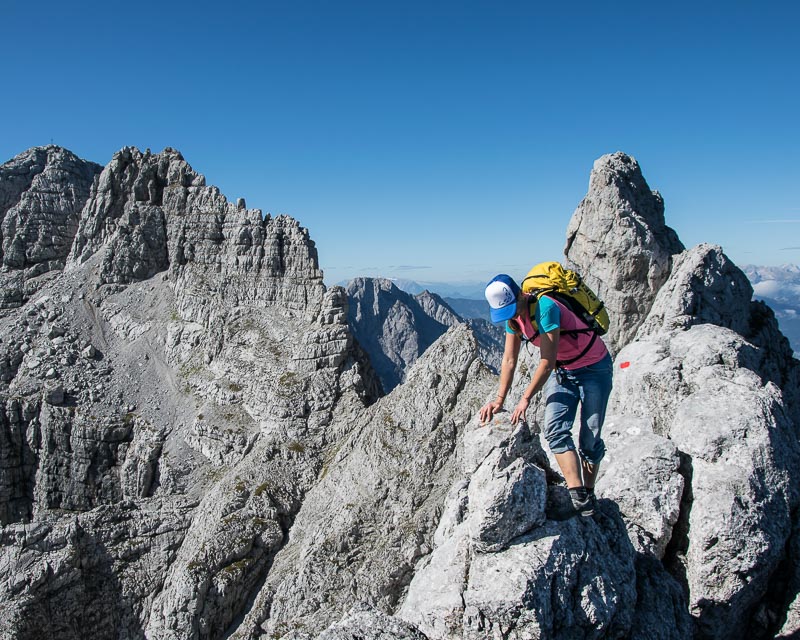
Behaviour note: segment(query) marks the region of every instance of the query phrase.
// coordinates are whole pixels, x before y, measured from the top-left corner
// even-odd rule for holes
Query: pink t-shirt
[[[548,299],[556,304],[560,312],[560,318],[557,326],[561,329],[557,357],[560,362],[571,360],[580,354],[591,340],[594,334],[590,332],[568,334],[564,332],[575,329],[586,329],[587,325],[567,307],[559,301],[548,297]],[[592,345],[583,357],[567,365],[563,365],[564,369],[573,370],[594,364],[603,359],[609,353],[601,338],[597,336]],[[525,322],[522,328],[527,338],[532,338],[533,325]],[[538,334],[532,343],[539,348],[541,338]],[[555,330],[556,326],[547,326],[547,331]]]

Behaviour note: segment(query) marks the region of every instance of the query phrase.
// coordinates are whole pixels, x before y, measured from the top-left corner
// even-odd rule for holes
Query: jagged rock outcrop
[[[30,149],[0,166],[0,257],[2,264],[0,275],[0,310],[17,308],[38,289],[45,274],[62,269],[78,226],[80,213],[87,199],[93,181],[103,168],[96,164],[82,160],[67,150],[53,145]]]
[[[0,580],[0,627],[14,638],[43,637],[52,631],[62,637],[218,637],[246,607],[284,541],[305,493],[315,481],[327,449],[344,437],[351,422],[341,418],[338,432],[329,429],[334,414],[355,414],[377,398],[378,382],[347,326],[347,297],[339,287],[325,293],[313,245],[304,229],[287,216],[262,219],[259,211],[232,207],[172,150],[155,155],[128,148],[117,154],[93,187],[79,222],[66,270],[40,286],[37,297],[0,320],[0,520],[4,526]],[[49,605],[56,602],[63,624],[52,621]]]
[[[567,229],[567,239],[564,253],[570,263],[574,265],[604,302],[609,311],[610,326],[605,340],[613,354],[629,342],[647,315],[657,292],[669,275],[672,255],[679,253],[685,248],[673,230],[665,224],[663,199],[658,192],[650,190],[635,159],[621,152],[603,156],[595,161],[587,194],[574,212]]]
[[[71,638],[143,637],[141,621],[147,617],[153,595],[163,587],[163,569],[172,564],[182,544],[196,504],[184,497],[175,496],[170,499],[143,501],[126,501],[113,505],[98,506],[90,511],[54,513],[45,516],[30,524],[17,523],[4,526],[0,536],[3,563],[0,567],[3,582],[0,588],[0,635],[3,639],[56,637]]]
[[[621,350],[615,362],[615,388],[606,427],[607,456],[598,490],[605,515],[612,505],[624,524],[631,544],[629,558],[635,568],[634,611],[621,614],[624,637],[705,638],[767,638],[777,631],[782,620],[792,629],[794,617],[785,613],[797,590],[791,567],[797,564],[792,518],[798,503],[795,475],[800,464],[797,436],[797,363],[767,307],[750,301],[752,292],[744,276],[717,247],[702,245],[677,256],[670,276],[660,289],[646,318],[638,319],[636,339]],[[476,556],[490,575],[503,574],[502,564],[479,551],[465,524],[460,531],[446,522],[450,512],[469,522],[475,504],[466,488],[480,475],[466,466],[467,480],[455,486],[440,524],[449,534],[439,537],[431,558],[417,570],[401,614],[433,638],[470,637],[469,581]],[[478,606],[483,634],[493,624],[535,637],[558,637],[561,631],[540,615],[529,620],[517,609],[504,615],[505,600],[497,608],[489,601]],[[511,408],[527,380],[521,375],[508,397]],[[562,617],[578,621],[581,604],[573,602],[574,611],[562,611]],[[569,634],[595,633],[600,623],[583,632],[574,621]],[[614,264],[598,262],[594,265],[616,277]],[[533,591],[523,581],[516,602]],[[536,362],[521,362],[520,372],[530,371]],[[528,410],[541,421],[542,404]],[[527,555],[524,563],[512,562],[509,568],[533,563]],[[511,473],[504,480],[512,484],[519,474]],[[532,581],[545,570],[540,568],[527,578]],[[543,610],[531,603],[523,610]],[[513,547],[527,544],[524,535]],[[592,575],[606,577],[598,567]],[[538,513],[534,504],[526,512]]]
[[[339,622],[331,626],[318,636],[319,640],[358,640],[364,638],[373,638],[377,640],[427,640],[425,635],[414,627],[394,617],[388,616],[367,605],[361,604],[355,607]]]
[[[275,560],[273,568],[252,609],[234,638],[254,637],[259,629],[265,634],[282,635],[292,628],[312,634],[339,619],[354,602],[365,601],[385,612],[394,611],[414,573],[416,561],[430,552],[442,502],[455,474],[456,449],[465,425],[490,387],[491,375],[477,358],[476,342],[464,325],[449,330],[410,368],[406,382],[371,406],[348,430],[351,434],[330,451],[314,488],[307,494],[292,530],[291,539]],[[334,418],[331,429],[342,429]]]
[[[700,245],[678,256],[670,278],[658,293],[649,316],[639,329],[636,340],[619,352],[610,414],[635,418],[635,425],[618,434],[620,451],[627,443],[653,451],[638,456],[658,463],[663,470],[654,473],[663,480],[653,482],[652,463],[606,475],[603,495],[616,498],[635,530],[658,557],[666,551],[665,560],[686,587],[697,634],[705,638],[768,637],[784,603],[771,601],[770,584],[787,561],[787,545],[792,533],[792,515],[799,504],[795,476],[800,463],[793,399],[785,396],[772,378],[778,370],[788,378],[795,375],[799,364],[790,357],[782,362],[780,344],[761,343],[765,319],[759,304],[750,302],[752,292],[743,273],[730,263],[718,246]],[[640,489],[645,481],[658,488],[650,494],[660,501],[662,518],[652,511],[655,504],[619,495],[624,478],[632,476]],[[678,487],[666,483],[670,466],[684,477],[683,504],[678,497]],[[670,525],[681,530],[670,538],[664,535]]]
[[[368,353],[385,391],[390,391],[404,379],[406,371],[434,341],[446,332],[448,326],[428,314],[414,297],[397,288],[389,279],[357,278],[348,283],[346,290],[350,299],[349,321],[356,338]]]
[[[93,188],[79,227],[69,259],[68,269],[97,256],[96,284],[124,284],[149,278],[169,268],[169,276],[175,278],[178,310],[184,320],[206,324],[222,310],[246,304],[270,305],[277,302],[299,312],[319,306],[324,289],[315,247],[306,230],[288,216],[263,217],[258,209],[245,209],[227,201],[217,188],[205,186],[205,177],[194,172],[178,151],[167,148],[160,154],[142,153],[136,149],[125,148],[114,156]]]
[[[537,439],[532,438],[528,425],[512,428],[505,413],[484,428],[474,421],[465,435],[462,475],[453,486],[435,536],[436,549],[417,569],[400,614],[432,638],[522,637],[543,638],[621,637],[627,635],[633,622],[636,600],[634,552],[625,535],[622,520],[611,511],[597,519],[548,520],[545,511],[547,492],[563,492],[551,498],[564,500],[564,488],[546,486],[548,463]]]
[[[484,319],[478,318],[465,318],[456,313],[444,299],[426,290],[414,296],[414,297],[425,313],[437,321],[447,326],[451,327],[461,323],[466,323],[476,336],[478,343],[479,357],[492,370],[497,373],[500,369],[504,347],[505,335],[503,328]],[[488,306],[485,301],[480,303],[488,316]]]

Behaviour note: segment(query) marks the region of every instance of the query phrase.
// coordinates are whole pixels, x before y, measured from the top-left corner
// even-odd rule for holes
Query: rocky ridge
[[[261,212],[230,204],[172,149],[156,155],[126,148],[115,156],[90,189],[64,269],[17,310],[0,320],[3,384],[0,411],[0,507],[5,565],[14,577],[4,599],[2,628],[15,630],[13,637],[36,637],[53,632],[68,637],[102,637],[110,627],[125,637],[216,634],[236,616],[282,543],[305,490],[314,480],[331,435],[327,427],[335,410],[350,411],[374,401],[379,388],[366,359],[347,328],[344,290],[325,291],[309,234],[289,217],[262,217]],[[22,619],[44,605],[70,612],[62,629],[47,616]],[[104,611],[117,610],[115,619],[107,620]],[[20,575],[14,558],[28,568]]]
[[[290,218],[231,204],[172,149],[156,154],[123,148],[92,182],[63,262],[23,290],[0,320],[0,637],[5,638],[605,638],[759,638],[796,633],[800,574],[798,523],[798,366],[768,307],[753,302],[745,276],[712,244],[684,250],[663,221],[663,201],[649,190],[634,159],[617,153],[597,160],[587,196],[568,227],[568,259],[594,280],[618,320],[610,337],[617,354],[599,514],[589,519],[554,521],[552,511],[567,497],[540,439],[541,402],[529,408],[529,424],[512,428],[504,411],[486,428],[477,424],[476,411],[497,386],[473,332],[462,322],[446,330],[447,308],[425,295],[397,312],[399,319],[415,304],[423,322],[443,327],[427,348],[400,360],[402,381],[386,395],[352,328],[352,308],[379,308],[337,287],[325,290],[309,233]],[[30,190],[5,164],[0,169],[0,194]],[[28,268],[3,263],[3,277],[18,277]],[[536,366],[536,355],[522,354],[521,372]],[[409,345],[428,340],[403,329]],[[524,384],[518,380],[508,400],[510,407]],[[68,154],[48,147],[47,158]],[[45,210],[41,225],[56,224]]]

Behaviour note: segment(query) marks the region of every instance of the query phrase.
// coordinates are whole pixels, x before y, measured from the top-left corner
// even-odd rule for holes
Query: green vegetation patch
[[[304,453],[306,449],[305,445],[303,443],[296,441],[292,441],[287,445],[287,449],[293,452],[298,453]]]

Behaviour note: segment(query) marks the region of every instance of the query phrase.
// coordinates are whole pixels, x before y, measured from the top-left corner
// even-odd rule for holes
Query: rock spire
[[[670,274],[672,256],[683,251],[684,247],[673,230],[665,224],[663,199],[659,193],[650,189],[635,158],[618,152],[596,159],[591,173],[588,192],[573,214],[567,229],[567,239],[564,252],[569,262],[580,271],[608,308],[611,325],[605,341],[614,353],[630,340],[647,315],[657,292]]]

